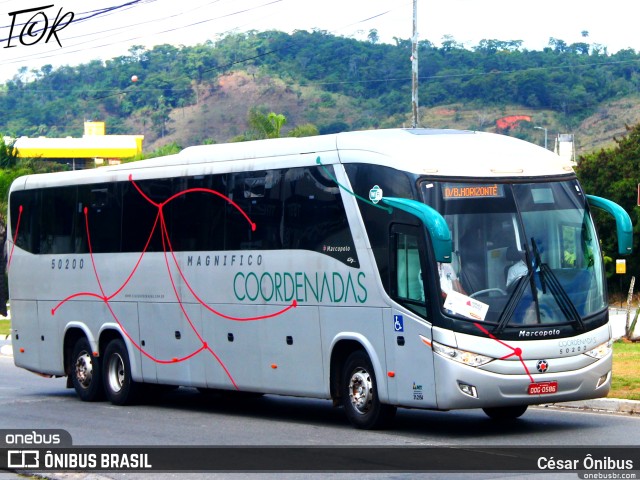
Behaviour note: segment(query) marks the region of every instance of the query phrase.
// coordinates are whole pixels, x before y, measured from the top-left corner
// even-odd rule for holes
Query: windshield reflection
[[[452,262],[438,264],[444,309],[453,316],[497,324],[496,331],[512,326],[572,324],[578,331],[583,328],[582,319],[605,308],[604,280],[597,240],[592,221],[585,208],[585,199],[576,180],[549,183],[505,184],[467,184],[444,182],[425,182],[422,187],[426,202],[443,215],[451,231],[453,244]]]

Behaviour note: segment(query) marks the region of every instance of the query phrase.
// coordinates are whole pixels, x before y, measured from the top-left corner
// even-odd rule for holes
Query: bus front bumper
[[[445,410],[494,407],[563,402],[603,397],[607,395],[610,389],[612,362],[612,354],[585,367],[576,370],[538,374],[524,372],[520,375],[509,375],[499,374],[474,367],[467,366],[435,354],[434,363],[438,409]],[[529,394],[529,390],[555,390],[555,393]],[[533,384],[546,385],[545,388],[529,388]]]

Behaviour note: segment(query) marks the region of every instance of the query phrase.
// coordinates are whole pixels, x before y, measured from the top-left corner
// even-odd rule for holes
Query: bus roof
[[[573,171],[572,164],[550,151],[525,141],[502,135],[471,131],[436,129],[388,129],[348,132],[312,137],[278,139],[239,143],[189,147],[178,155],[188,163],[193,163],[268,158],[275,156],[299,155],[305,153],[317,153],[321,158],[323,152],[337,151],[342,162],[347,163],[361,162],[385,165],[419,174],[438,174],[448,176],[492,177],[499,176],[532,176],[566,174]]]
[[[126,179],[122,173],[146,170],[144,177],[157,168],[159,176],[190,175],[185,166],[203,164],[214,166],[222,163],[248,161],[247,169],[265,169],[310,164],[319,158],[327,163],[369,163],[383,165],[418,174],[475,178],[504,177],[526,177],[564,175],[573,172],[572,164],[552,152],[528,142],[503,135],[481,132],[454,130],[422,129],[387,129],[350,132],[299,138],[285,138],[188,147],[178,154],[96,169],[29,176],[29,181],[16,183],[12,188],[29,188],[76,183],[86,183]],[[225,171],[223,164],[209,171]],[[288,156],[292,162],[282,163]],[[302,155],[307,159],[300,163]]]
[[[573,172],[572,164],[554,153],[532,143],[503,135],[481,132],[454,130],[420,129],[404,129],[355,132],[339,135],[337,143],[341,161],[346,162],[354,161],[359,156],[356,152],[365,151],[377,152],[388,158],[384,163],[399,169],[419,174],[430,174],[460,177],[497,177],[566,175]],[[355,152],[347,156],[346,152]]]

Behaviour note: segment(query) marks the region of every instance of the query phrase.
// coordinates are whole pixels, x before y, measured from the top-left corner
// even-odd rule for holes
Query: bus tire
[[[382,404],[379,400],[375,375],[371,361],[368,355],[363,350],[358,350],[349,355],[343,367],[340,387],[342,404],[348,419],[354,427],[361,429],[375,429],[385,427],[394,416],[396,411],[395,406]]]
[[[71,382],[78,396],[81,400],[90,402],[97,401],[104,399],[104,392],[103,383],[101,375],[100,358],[93,356],[90,344],[86,337],[83,336],[77,340],[73,347],[69,363],[68,371],[71,378]]]
[[[515,420],[521,416],[527,411],[528,405],[522,406],[499,407],[487,408],[483,408],[483,410],[487,416],[494,420],[503,421]]]
[[[142,391],[143,385],[133,381],[131,374],[131,370],[128,352],[125,344],[123,340],[117,338],[110,341],[105,350],[103,368],[103,374],[105,390],[108,399],[115,405],[129,405],[137,402]]]

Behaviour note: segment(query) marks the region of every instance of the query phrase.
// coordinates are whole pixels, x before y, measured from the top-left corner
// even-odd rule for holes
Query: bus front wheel
[[[101,373],[99,358],[93,356],[91,347],[86,337],[81,337],[75,342],[69,362],[68,372],[71,377],[72,384],[79,398],[84,401],[96,401],[104,399],[104,391]]]
[[[135,403],[140,395],[142,385],[134,381],[131,376],[131,370],[128,352],[125,343],[120,339],[115,339],[110,341],[105,350],[103,368],[103,374],[106,394],[109,400],[116,405],[125,405]]]
[[[344,365],[341,382],[341,399],[347,416],[352,425],[361,429],[374,429],[386,426],[393,417],[396,411],[394,406],[383,404],[379,401],[375,374],[370,359],[364,351],[359,350],[352,353],[347,359]]]
[[[500,407],[488,408],[483,408],[483,411],[492,419],[501,421],[505,421],[514,420],[519,417],[523,415],[526,411],[529,406],[525,405],[523,406]]]

